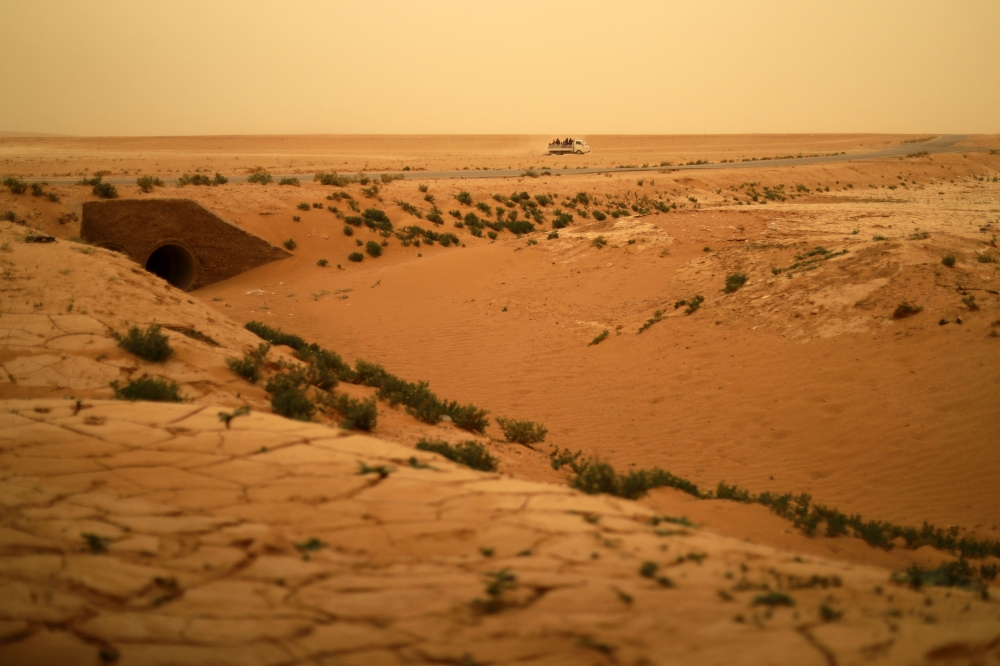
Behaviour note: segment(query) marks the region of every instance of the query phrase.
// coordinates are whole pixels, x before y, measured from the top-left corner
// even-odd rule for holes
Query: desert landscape
[[[591,155],[546,156],[546,136],[283,136],[143,138],[0,137],[0,268],[0,397],[2,401],[0,653],[3,663],[238,664],[984,664],[1000,662],[998,390],[1000,386],[1000,135],[967,135],[939,153],[923,151],[938,135],[816,135],[588,136]],[[219,280],[199,268],[250,250],[212,244],[216,224],[274,249],[263,264]],[[903,145],[900,157],[770,166],[774,158],[873,152]],[[177,199],[194,202],[218,219],[159,231]],[[145,232],[152,247],[180,247],[165,259],[128,248]],[[105,225],[97,241],[92,221],[104,210],[129,210]],[[516,169],[517,176],[465,178],[462,171]],[[583,164],[600,173],[568,173]]]
[[[171,2],[0,2],[7,65],[0,81],[0,666],[1000,666],[1000,39],[1000,2],[876,2],[549,2],[175,0]]]

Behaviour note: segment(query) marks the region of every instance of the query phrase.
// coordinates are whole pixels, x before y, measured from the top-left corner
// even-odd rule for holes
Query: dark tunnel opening
[[[182,290],[187,290],[194,281],[195,273],[195,260],[191,253],[179,245],[167,244],[156,249],[148,258],[145,266],[146,270],[164,279],[173,286]]]

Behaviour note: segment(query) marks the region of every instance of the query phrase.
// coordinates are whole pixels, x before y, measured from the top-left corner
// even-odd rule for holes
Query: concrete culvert
[[[162,278],[175,287],[182,290],[188,290],[194,281],[195,275],[195,260],[192,254],[184,248],[175,244],[166,244],[159,247],[151,253],[145,264],[146,270]]]

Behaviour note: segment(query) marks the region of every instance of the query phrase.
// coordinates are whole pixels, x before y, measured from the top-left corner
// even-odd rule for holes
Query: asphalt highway
[[[705,164],[638,167],[588,167],[557,169],[553,168],[543,170],[554,175],[618,173],[725,169],[751,169],[772,167],[858,161],[902,156],[919,152],[926,152],[931,154],[961,152],[981,152],[987,149],[971,147],[956,147],[955,144],[964,139],[968,135],[943,135],[926,142],[902,144],[877,151],[862,153],[827,155],[808,157]],[[402,176],[406,179],[459,179],[520,177],[526,172],[522,169],[512,170],[495,169],[491,170],[430,171],[399,171],[385,172]],[[275,182],[284,177],[295,177],[301,180],[312,180],[312,173],[295,173],[291,174],[271,174]],[[115,185],[135,184],[135,177],[109,177],[104,180]],[[77,178],[44,178],[48,183],[75,183]],[[561,155],[552,157],[564,160],[587,160],[587,155]],[[228,175],[229,182],[246,182],[247,175]],[[378,178],[382,172],[365,172],[369,178]]]

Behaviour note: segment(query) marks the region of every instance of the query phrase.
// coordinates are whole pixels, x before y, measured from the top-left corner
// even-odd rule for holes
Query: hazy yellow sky
[[[0,27],[5,63],[0,81],[0,130],[98,135],[252,134],[269,133],[521,133],[542,134],[810,132],[1000,132],[1000,0],[722,1],[492,2],[473,0],[347,2],[219,0],[113,1],[0,0]]]

